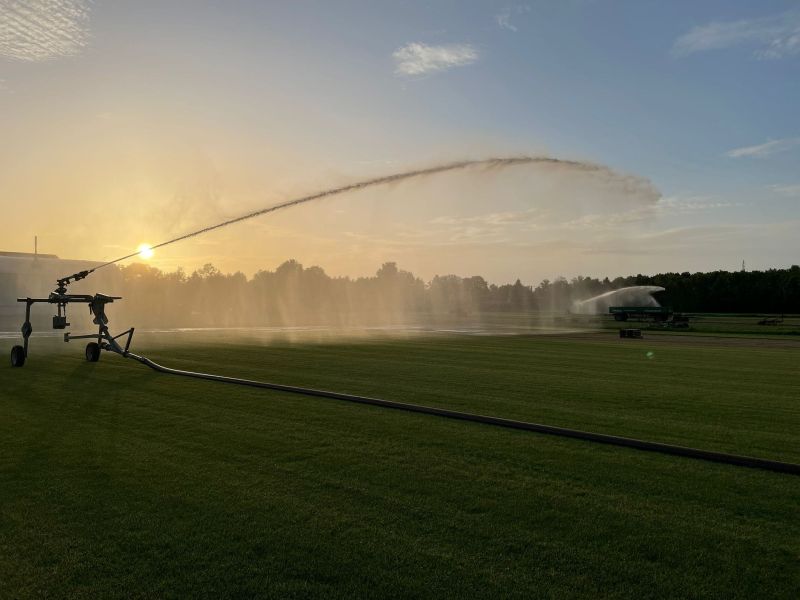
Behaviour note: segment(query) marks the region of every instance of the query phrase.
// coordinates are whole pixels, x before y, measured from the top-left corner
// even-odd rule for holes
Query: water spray
[[[621,304],[633,306],[652,307],[661,306],[653,295],[665,291],[665,287],[649,285],[638,285],[615,289],[584,300],[578,300],[572,303],[571,312],[578,314],[588,314],[593,315],[606,313],[611,306]]]

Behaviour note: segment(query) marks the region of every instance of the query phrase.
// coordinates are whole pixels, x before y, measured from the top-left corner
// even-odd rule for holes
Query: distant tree
[[[108,270],[104,276],[127,301],[114,308],[116,314],[144,326],[225,326],[312,323],[398,322],[424,315],[474,315],[496,311],[533,311],[564,312],[575,302],[610,290],[633,285],[655,285],[667,290],[657,295],[659,301],[679,311],[694,312],[800,313],[800,266],[762,271],[718,271],[703,273],[678,272],[598,279],[580,275],[568,281],[561,276],[553,281],[545,279],[534,288],[517,280],[512,284],[490,284],[481,276],[436,275],[427,284],[393,262],[384,262],[372,277],[332,278],[319,266],[305,267],[295,260],[286,260],[273,271],[260,269],[250,280],[242,273],[225,274],[209,263],[188,275],[181,269],[167,273],[144,263],[136,263]]]

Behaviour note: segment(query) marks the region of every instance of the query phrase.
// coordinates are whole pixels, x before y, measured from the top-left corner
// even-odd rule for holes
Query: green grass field
[[[709,463],[383,409],[162,375],[108,353],[96,365],[83,362],[81,346],[37,339],[24,369],[0,367],[0,597],[440,597],[797,598],[800,593],[800,477]],[[645,340],[620,340],[610,333],[562,336],[437,336],[308,343],[177,336],[174,346],[158,346],[153,335],[138,338],[135,349],[169,366],[374,396],[796,462],[800,460],[800,340],[736,340],[648,334]]]

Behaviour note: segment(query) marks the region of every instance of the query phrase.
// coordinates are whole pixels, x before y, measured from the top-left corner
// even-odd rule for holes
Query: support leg
[[[32,332],[32,327],[30,321],[30,312],[32,303],[29,299],[26,303],[26,316],[25,321],[21,329],[23,337],[24,346],[24,354],[27,358],[29,342],[29,338]]]

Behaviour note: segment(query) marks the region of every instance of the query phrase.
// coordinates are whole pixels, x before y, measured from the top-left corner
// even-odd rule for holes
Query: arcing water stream
[[[652,294],[666,290],[659,286],[631,286],[610,291],[588,299],[574,302],[571,311],[576,314],[603,314],[607,312],[610,306],[618,305],[637,306],[660,306]]]
[[[657,196],[658,192],[645,180],[632,176],[618,173],[607,167],[587,162],[560,159],[543,156],[521,156],[514,157],[459,161],[377,177],[323,191],[277,204],[194,231],[152,246],[148,250],[159,248],[230,225],[269,213],[332,196],[376,186],[453,171],[464,170],[472,167],[503,168],[524,165],[536,165],[582,172],[591,173],[621,185],[627,194],[637,192]],[[140,255],[143,250],[135,252],[107,262],[96,268],[94,270]]]

